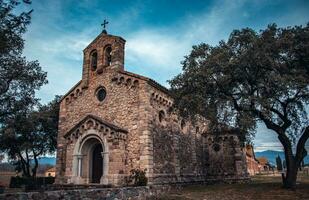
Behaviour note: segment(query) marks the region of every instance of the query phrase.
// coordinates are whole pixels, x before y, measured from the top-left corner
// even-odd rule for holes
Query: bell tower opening
[[[94,71],[97,69],[97,59],[98,55],[97,57],[97,51],[95,50],[93,50],[91,54],[91,70]]]
[[[110,66],[112,63],[112,57],[111,52],[112,54],[112,49],[110,45],[109,45],[105,47],[104,54],[104,65],[106,66]]]

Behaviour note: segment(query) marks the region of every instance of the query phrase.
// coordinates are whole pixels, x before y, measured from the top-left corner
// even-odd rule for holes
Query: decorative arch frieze
[[[92,129],[97,131],[100,135],[108,140],[116,141],[121,140],[126,140],[128,131],[124,129],[105,121],[100,118],[96,116],[90,115],[88,115],[84,118],[76,125],[63,136],[66,140],[67,144],[71,144],[84,135],[87,131]]]
[[[155,91],[151,93],[150,102],[151,100],[152,106],[163,106],[167,108],[173,107],[172,106],[173,104],[172,99],[169,98],[162,94],[158,92]]]
[[[68,94],[66,96],[65,101],[66,105],[67,105],[75,101],[75,100],[83,95],[85,89],[82,88],[81,85],[77,87]]]
[[[121,75],[117,75],[115,76],[111,79],[112,80],[110,81],[116,85],[120,86],[124,86],[130,89],[137,89],[139,86],[139,80],[136,78],[131,77],[123,75],[119,76]]]

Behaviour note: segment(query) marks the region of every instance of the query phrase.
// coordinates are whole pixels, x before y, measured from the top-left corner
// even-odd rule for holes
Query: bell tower
[[[107,70],[124,70],[124,60],[125,40],[121,37],[108,34],[106,30],[106,25],[109,23],[105,20],[104,20],[102,33],[97,36],[83,51],[84,55],[83,62],[83,76],[82,74],[83,87],[87,87],[90,79],[95,76],[98,76],[103,73]]]

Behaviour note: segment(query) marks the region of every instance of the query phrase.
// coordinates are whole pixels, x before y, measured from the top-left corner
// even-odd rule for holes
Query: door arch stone
[[[75,144],[74,148],[72,168],[73,175],[70,182],[76,184],[86,184],[93,183],[108,184],[108,177],[109,157],[108,144],[105,137],[100,134],[95,129],[90,129],[79,138]],[[93,174],[94,163],[93,159],[93,155],[95,148],[99,145],[102,150],[101,154],[102,158],[102,164],[101,162],[102,167],[98,167],[102,169],[102,176],[94,179]]]

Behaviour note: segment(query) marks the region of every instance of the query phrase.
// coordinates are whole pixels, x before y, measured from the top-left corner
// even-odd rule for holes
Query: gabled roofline
[[[140,75],[130,72],[126,71],[118,71],[121,73],[129,76],[133,76],[134,77],[145,81],[150,85],[163,92],[169,95],[170,96],[171,96],[170,91],[168,89],[157,82],[150,78]]]
[[[61,97],[60,102],[62,102],[63,98],[64,100],[66,96],[67,97],[71,92],[75,90],[75,88],[81,84],[82,80],[79,81],[67,92]]]
[[[152,79],[141,75],[136,74],[131,72],[119,70],[118,72],[122,74],[137,78],[145,81],[150,85],[164,93],[172,97],[169,90],[165,87],[160,84]],[[73,86],[68,92],[64,94],[60,100],[61,101],[63,100],[82,83],[82,80],[81,80]]]

